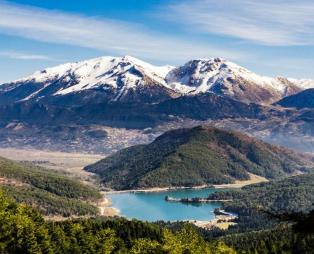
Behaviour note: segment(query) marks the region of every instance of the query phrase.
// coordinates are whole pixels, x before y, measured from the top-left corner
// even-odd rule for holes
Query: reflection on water
[[[182,205],[192,206],[199,207],[203,205],[202,203],[191,203],[185,202],[187,203],[182,203]]]
[[[209,220],[214,218],[214,209],[221,206],[220,202],[210,203],[189,203],[167,202],[165,200],[165,196],[169,196],[175,198],[207,197],[211,193],[219,190],[208,187],[207,189],[194,189],[174,190],[162,192],[145,192],[111,194],[107,196],[112,200],[112,206],[120,210],[120,214],[128,218],[135,218],[141,220],[152,221],[163,220],[167,221],[188,220]]]

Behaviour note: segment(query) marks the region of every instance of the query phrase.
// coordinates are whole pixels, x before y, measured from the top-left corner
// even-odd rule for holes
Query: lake
[[[110,194],[106,196],[112,200],[112,207],[119,209],[120,215],[129,218],[133,218],[146,221],[153,221],[162,220],[166,221],[189,220],[210,220],[214,218],[214,209],[221,207],[221,203],[217,202],[190,204],[192,203],[166,202],[164,199],[166,195],[176,198],[206,197],[211,193],[217,191],[221,191],[221,189],[208,188],[204,189],[185,189],[156,192],[130,192]]]

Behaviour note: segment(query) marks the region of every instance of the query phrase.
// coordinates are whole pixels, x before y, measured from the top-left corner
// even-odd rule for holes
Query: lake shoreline
[[[241,188],[248,185],[253,184],[255,184],[268,181],[266,178],[249,173],[251,179],[247,180],[241,180],[243,181],[238,180],[233,183],[225,184],[211,184],[209,185],[207,184],[195,186],[188,186],[166,187],[160,187],[146,188],[140,189],[118,190],[114,190],[102,191],[106,194],[112,194],[127,193],[148,192],[163,192],[175,190],[194,189],[204,189],[208,188],[221,189],[227,188],[225,189],[236,188]]]
[[[228,227],[237,224],[233,221],[237,218],[237,215],[232,213],[224,212],[224,210],[221,210],[222,214],[216,214],[214,211],[214,218],[206,220],[185,219],[179,220],[181,221],[185,221],[190,223],[200,228],[202,228],[206,230],[211,230],[215,228],[219,228],[225,231]],[[103,216],[114,216],[123,217],[129,220],[132,220],[133,218],[123,215],[122,215],[120,210],[114,207],[112,207],[112,202],[109,197],[104,197],[103,208],[105,209],[101,212]],[[175,219],[173,220],[164,220],[167,221],[174,222],[179,221]],[[106,215],[106,211],[107,209],[107,213]]]
[[[228,229],[229,227],[236,224],[236,222],[233,222],[237,219],[237,215],[231,214],[227,214],[225,215],[215,215],[215,218],[212,219],[207,221],[206,219],[205,221],[199,220],[188,220],[188,222],[193,224],[198,227],[207,230],[211,230],[215,228],[218,228],[224,230]]]
[[[112,206],[112,202],[111,199],[110,199],[104,195],[104,196],[101,202],[97,204],[97,206],[99,210],[99,214],[102,216],[111,217],[120,216],[120,211],[119,209]]]
[[[139,189],[120,190],[116,190],[102,191],[106,194],[111,194],[128,193],[137,193],[142,192],[146,193],[151,192],[163,192],[179,190],[198,189],[215,188],[213,185],[199,185],[201,186],[186,187],[188,186],[168,187],[158,187]]]
[[[164,192],[176,190],[187,190],[192,189],[190,190],[204,189],[211,188],[218,189],[222,189],[227,188],[225,189],[234,188],[242,188],[243,186],[250,185],[248,184],[241,184],[235,183],[234,184],[230,184],[210,185],[205,185],[189,187],[185,186],[171,187],[160,187],[148,188],[138,189],[118,190],[114,190],[102,191],[106,194],[110,194],[129,193],[137,193],[142,192],[146,193],[153,192]]]
[[[113,205],[109,196],[112,194],[115,195],[115,194],[140,193],[160,193],[165,192],[165,196],[167,196],[167,192],[171,191],[190,190],[194,190],[211,189],[215,191],[220,191],[223,189],[241,188],[247,185],[254,184],[267,181],[265,178],[250,174],[250,179],[243,181],[234,181],[236,182],[231,184],[209,185],[202,185],[190,187],[191,186],[167,187],[159,187],[139,189],[121,190],[112,190],[102,191],[104,197],[107,201],[107,211],[115,216],[129,217],[124,215],[124,212],[119,210]],[[192,220],[184,219],[181,221],[187,221],[194,222],[195,225],[206,229],[209,229],[214,227],[223,225],[223,227],[227,227],[233,224],[234,217],[228,215],[218,220],[216,215],[215,218],[207,220]],[[232,200],[220,200],[219,203],[229,202]],[[204,202],[202,203],[217,203],[217,199],[216,201]],[[163,202],[167,202],[163,198]],[[223,220],[223,223],[218,223]]]
[[[165,201],[165,195],[173,195],[179,198],[187,195],[191,197],[200,195],[204,197],[216,191],[214,188],[204,188],[183,188],[177,189],[171,188],[167,193],[167,189],[159,189],[152,192],[150,188],[148,192],[139,191],[134,192],[126,191],[122,192],[106,193],[105,198],[111,200],[110,204],[107,200],[107,204],[111,207],[118,208],[120,212],[115,215],[130,219],[135,218],[139,220],[148,221],[152,222],[161,220],[168,221],[176,221],[199,220],[208,221],[214,218],[214,210],[221,207],[221,202],[208,202],[201,205],[194,205],[170,204]],[[160,192],[165,190],[166,192]]]

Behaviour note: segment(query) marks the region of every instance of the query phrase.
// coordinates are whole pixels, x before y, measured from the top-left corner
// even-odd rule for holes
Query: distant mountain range
[[[74,149],[80,151],[88,144],[88,151],[94,151],[90,144],[97,143],[97,152],[100,144],[107,140],[117,143],[110,134],[103,134],[99,137],[90,136],[90,131],[102,132],[103,126],[143,130],[147,128],[157,128],[152,135],[143,132],[144,140],[151,140],[164,131],[174,128],[169,125],[179,126],[187,121],[198,121],[235,119],[244,121],[240,129],[263,137],[268,133],[266,139],[275,139],[278,132],[295,136],[314,135],[313,120],[310,104],[312,99],[307,100],[308,106],[285,102],[304,95],[314,87],[314,80],[299,80],[281,77],[272,78],[258,75],[236,64],[221,58],[192,60],[179,67],[168,66],[155,66],[130,56],[123,57],[102,57],[80,62],[64,64],[36,72],[32,75],[0,86],[0,145],[31,144],[41,147],[61,147],[53,144],[59,142],[66,149]],[[68,147],[64,137],[71,137],[71,148]],[[31,134],[34,130],[41,135],[37,139]],[[138,142],[131,136],[126,144]],[[279,137],[280,142],[287,139]],[[263,127],[261,122],[266,122]],[[58,130],[57,136],[54,130]]]
[[[252,102],[262,104],[268,104],[279,100],[284,97],[314,86],[314,80],[301,80],[289,79],[281,77],[273,78],[258,75],[234,63],[220,58],[192,60],[180,67],[165,66],[157,67],[130,56],[122,57],[103,57],[75,63],[69,63],[39,71],[28,77],[0,86],[0,98],[2,104],[31,101],[53,104],[84,105],[88,103],[121,102],[144,103],[155,103],[185,95],[196,95],[208,92],[246,102]]]
[[[167,132],[157,138],[151,144],[133,146],[120,151],[96,163],[85,168],[86,170],[98,174],[106,187],[120,190],[155,187],[165,187],[194,186],[208,184],[232,183],[236,180],[246,180],[250,178],[249,173],[255,174],[270,179],[274,179],[314,169],[314,164],[310,157],[303,156],[281,147],[271,145],[237,132],[226,131],[221,129],[200,126],[189,129],[179,129]]]
[[[234,117],[245,117],[254,118],[259,117],[263,106],[276,102],[286,96],[295,94],[309,87],[314,87],[314,81],[289,79],[280,77],[276,78],[263,77],[233,63],[220,58],[192,60],[179,67],[165,66],[157,67],[130,56],[123,57],[103,57],[75,63],[69,63],[39,71],[28,77],[9,83],[0,86],[0,114],[2,121],[8,121],[14,119],[39,123],[47,122],[104,123],[113,123],[117,125],[122,122],[122,126],[139,127],[149,126],[168,119],[169,115],[183,116],[195,119],[200,119]],[[131,126],[134,121],[136,126]]]

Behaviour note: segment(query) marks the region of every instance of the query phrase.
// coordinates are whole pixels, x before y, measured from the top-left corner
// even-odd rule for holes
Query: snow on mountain
[[[28,77],[0,86],[0,93],[7,93],[11,99],[13,93],[19,101],[38,99],[49,96],[63,96],[90,91],[102,91],[110,95],[108,99],[114,101],[130,97],[137,100],[143,98],[160,96],[164,98],[183,95],[192,95],[209,92],[227,96],[241,101],[268,104],[278,100],[288,95],[294,94],[304,89],[314,87],[314,80],[303,80],[289,79],[281,77],[273,78],[258,75],[236,64],[221,58],[192,60],[180,67],[164,66],[155,66],[130,56],[118,57],[112,57],[106,56],[85,61],[65,64],[39,71]],[[136,97],[135,93],[142,93],[140,97]]]
[[[52,84],[57,80],[61,80],[65,85],[52,95],[64,95],[75,92],[102,87],[105,89],[111,88],[118,89],[123,86],[123,90],[130,88],[134,88],[139,85],[146,85],[143,76],[145,75],[155,81],[165,86],[165,75],[174,67],[168,66],[154,66],[145,62],[130,56],[125,56],[123,57],[102,57],[80,62],[65,64],[39,71],[28,77],[15,81],[14,83],[19,84],[27,82],[40,83],[44,84],[42,88],[24,98],[25,101],[35,96],[41,90]]]
[[[305,80],[307,81],[290,80],[280,77],[274,78],[258,75],[236,64],[221,58],[216,58],[214,59],[201,59],[189,61],[184,65],[170,71],[166,78],[168,85],[177,92],[182,92],[186,94],[197,94],[207,92],[212,92],[229,96],[246,102],[269,103],[275,101],[279,98],[292,94],[301,90],[308,86],[314,86],[314,81]]]
[[[295,84],[299,87],[303,89],[305,89],[314,88],[314,80],[308,79],[300,79],[300,80],[292,78],[288,78],[289,81]]]

